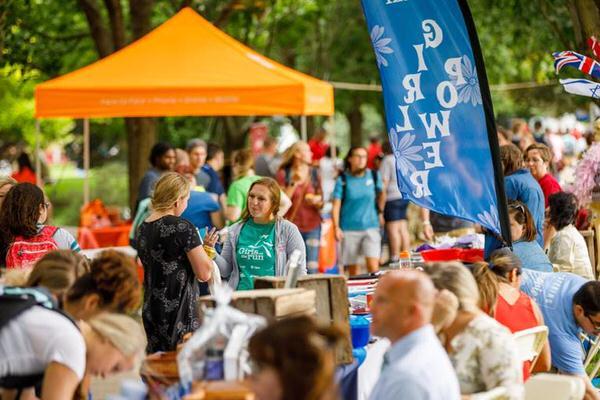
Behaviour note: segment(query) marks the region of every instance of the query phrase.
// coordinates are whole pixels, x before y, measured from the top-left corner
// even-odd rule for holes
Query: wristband
[[[205,251],[211,260],[214,260],[216,257],[217,253],[214,247],[211,247],[207,245],[203,245],[203,247]]]
[[[423,225],[427,225],[425,226],[430,225],[431,225],[431,222],[429,221],[425,221],[424,220]]]

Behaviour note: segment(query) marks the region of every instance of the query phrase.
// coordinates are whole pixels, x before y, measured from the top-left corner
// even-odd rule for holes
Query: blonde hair
[[[6,270],[2,278],[2,282],[8,286],[27,287],[27,281],[31,273],[32,268],[27,267],[23,268],[11,268]]]
[[[191,184],[189,180],[181,174],[174,172],[169,172],[162,175],[156,183],[151,200],[151,208],[155,211],[165,211],[171,209],[179,199],[187,196],[190,192],[191,188]]]
[[[237,168],[235,175],[235,179],[246,176],[249,171],[254,168],[254,158],[251,149],[242,149],[233,152],[231,158],[232,166]]]
[[[453,293],[457,298],[459,302],[459,310],[468,311],[475,311],[479,309],[479,301],[480,297],[477,284],[472,274],[464,265],[459,262],[449,262],[445,263],[434,263],[426,265],[425,271],[430,277],[438,290],[446,289]]]
[[[280,164],[279,169],[285,169],[292,166],[294,158],[302,145],[309,146],[305,143],[307,142],[299,141],[286,149],[282,156],[282,160]]]
[[[17,181],[11,177],[9,176],[0,176],[0,188],[4,187],[4,186],[9,184],[13,186],[17,184]]]
[[[93,317],[87,322],[94,331],[103,338],[107,340],[126,357],[140,355],[146,347],[146,338],[139,322],[130,317],[123,314],[105,312]]]
[[[48,253],[41,258],[35,265],[31,271],[25,284],[27,287],[42,286],[48,289],[54,295],[59,296],[65,293],[71,288],[76,280],[90,271],[89,262],[85,257],[69,250],[57,250]]]

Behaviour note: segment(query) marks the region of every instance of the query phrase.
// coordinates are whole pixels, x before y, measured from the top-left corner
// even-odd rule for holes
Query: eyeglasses
[[[590,315],[586,312],[584,312],[584,316],[589,320],[592,325],[594,329],[595,332],[600,331],[600,321],[596,321],[592,319]]]
[[[544,161],[543,159],[539,158],[528,158],[524,160],[527,163],[543,163]]]
[[[43,203],[43,204],[45,208],[49,208],[51,204],[52,203],[46,202]]]

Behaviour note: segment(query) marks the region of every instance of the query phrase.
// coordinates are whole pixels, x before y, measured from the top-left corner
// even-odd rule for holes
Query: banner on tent
[[[382,82],[388,135],[395,154],[399,188],[405,197],[419,205],[443,214],[452,215],[478,223],[496,233],[502,232],[498,210],[499,198],[504,200],[504,195],[501,175],[495,175],[493,157],[498,164],[497,141],[489,92],[475,32],[466,2],[454,0],[361,0]],[[496,186],[500,187],[501,194],[497,193]]]

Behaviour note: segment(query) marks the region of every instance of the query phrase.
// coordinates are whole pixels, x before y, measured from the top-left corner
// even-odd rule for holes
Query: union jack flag
[[[563,67],[567,66],[579,69],[581,71],[595,78],[600,78],[600,63],[591,58],[572,51],[565,51],[553,53],[555,70],[556,70],[557,75]]]

